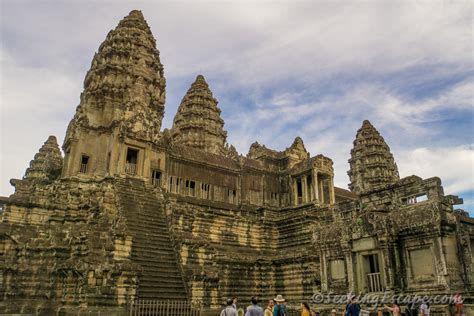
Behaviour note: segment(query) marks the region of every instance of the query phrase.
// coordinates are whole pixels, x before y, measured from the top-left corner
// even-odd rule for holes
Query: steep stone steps
[[[127,178],[118,180],[115,185],[119,206],[127,220],[127,226],[131,232],[133,239],[131,255],[131,259],[142,267],[143,271],[139,276],[138,298],[147,299],[187,300],[185,287],[174,247],[173,247],[168,226],[164,212],[163,202],[147,189],[142,180]]]

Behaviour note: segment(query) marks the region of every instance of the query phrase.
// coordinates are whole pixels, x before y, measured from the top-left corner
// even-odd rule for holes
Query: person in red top
[[[462,297],[460,293],[456,293],[454,296],[453,301],[454,299],[454,305],[456,309],[456,315],[463,315],[463,301]]]

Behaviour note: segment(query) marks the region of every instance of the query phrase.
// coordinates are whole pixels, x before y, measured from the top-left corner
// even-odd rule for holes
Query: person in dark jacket
[[[356,297],[354,295],[351,299],[351,301],[347,306],[345,316],[359,316],[361,308],[357,301]]]

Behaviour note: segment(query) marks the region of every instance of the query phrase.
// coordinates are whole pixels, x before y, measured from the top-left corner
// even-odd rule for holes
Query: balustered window
[[[137,174],[137,170],[138,154],[139,150],[131,148],[128,148],[127,151],[126,161],[125,168],[125,173],[132,175],[136,175]]]
[[[161,175],[162,175],[161,171],[157,170],[152,170],[151,179],[152,185],[157,186],[157,187],[161,186]]]
[[[88,172],[89,157],[85,155],[82,155],[81,160],[80,168],[79,173],[83,173],[84,174]]]

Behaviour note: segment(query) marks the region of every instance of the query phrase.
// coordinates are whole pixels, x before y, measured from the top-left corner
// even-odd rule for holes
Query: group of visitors
[[[408,316],[430,316],[430,306],[429,302],[424,302],[420,305],[412,304],[407,305],[403,315]],[[359,316],[362,310],[357,300],[356,296],[350,297],[350,302],[346,306],[344,313],[341,315],[348,316]],[[385,312],[389,312],[393,316],[402,316],[402,311],[400,306],[396,301],[390,306],[385,305],[377,310],[377,316],[383,316]],[[333,310],[332,316],[337,316],[337,313]]]
[[[251,304],[246,309],[245,316],[289,316],[288,310],[285,304],[285,300],[282,295],[277,295],[274,299],[270,300],[265,308],[259,306],[257,297],[252,297]],[[335,308],[331,312],[331,316],[359,316],[362,310],[355,295],[349,294],[348,297],[348,302],[343,312],[340,314]],[[430,306],[429,302],[422,302],[420,305],[414,304],[407,305],[404,311],[403,315],[410,316],[430,316]],[[220,316],[239,316],[237,308],[237,297],[232,299],[228,299],[226,303],[227,305],[221,312]],[[402,316],[402,310],[400,306],[396,301],[391,306],[383,305],[383,307],[378,309],[377,312],[378,316],[384,315],[384,312],[388,312],[394,316]],[[454,298],[455,315],[464,315],[462,310],[463,304],[462,297],[457,293]],[[312,310],[307,302],[301,302],[300,309],[300,316],[314,316],[317,314]]]
[[[246,308],[245,316],[289,316],[289,312],[285,304],[285,300],[282,295],[278,295],[273,299],[268,301],[267,305],[264,309],[258,305],[258,301],[257,297],[252,297],[251,301],[251,305]],[[221,312],[220,316],[238,316],[237,309],[237,298],[235,298],[226,300],[226,306]],[[301,316],[314,316],[316,315],[310,308],[308,303],[302,301],[301,306]]]

